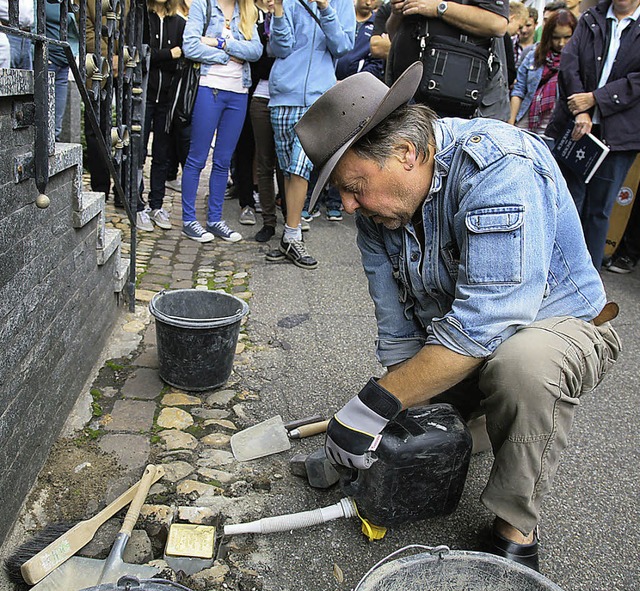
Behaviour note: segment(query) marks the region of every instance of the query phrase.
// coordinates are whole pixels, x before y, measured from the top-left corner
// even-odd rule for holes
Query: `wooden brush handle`
[[[150,488],[153,483],[157,470],[156,465],[150,464],[146,468],[135,496],[131,503],[124,520],[120,532],[130,536],[135,525],[138,519],[141,508],[145,501]]]
[[[92,539],[99,527],[134,499],[141,482],[137,482],[131,487],[90,519],[82,521],[69,530],[29,559],[21,567],[21,573],[25,581],[30,585],[34,585],[71,557]],[[153,481],[159,480],[165,473],[163,467],[158,465]]]

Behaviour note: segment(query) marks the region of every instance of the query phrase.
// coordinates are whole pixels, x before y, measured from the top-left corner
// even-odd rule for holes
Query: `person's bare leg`
[[[287,179],[285,179],[285,194],[287,210],[286,223],[290,228],[298,228],[301,222],[301,216],[306,198],[308,186],[308,181],[303,177],[293,174]]]
[[[495,527],[495,531],[507,539],[518,544],[529,544],[534,542],[534,535],[533,531],[528,533],[527,535],[523,535],[519,530],[512,526],[502,519],[498,517],[496,517],[494,525]]]

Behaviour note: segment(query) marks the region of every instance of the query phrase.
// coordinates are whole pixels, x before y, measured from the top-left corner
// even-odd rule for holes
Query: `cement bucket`
[[[488,553],[451,550],[446,546],[431,547],[418,545],[411,545],[396,551],[375,565],[359,582],[353,591],[563,591],[560,587],[539,573],[515,562]],[[427,551],[422,553],[387,561],[405,550],[421,549]]]

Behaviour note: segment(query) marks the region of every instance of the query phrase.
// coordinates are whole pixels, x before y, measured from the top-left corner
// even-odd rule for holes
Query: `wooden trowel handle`
[[[298,438],[302,438],[326,432],[329,420],[318,422],[300,426],[295,430]]]
[[[138,519],[141,508],[145,501],[150,488],[153,483],[158,467],[150,463],[146,468],[136,493],[127,512],[121,528],[120,533],[130,536],[135,525]]]

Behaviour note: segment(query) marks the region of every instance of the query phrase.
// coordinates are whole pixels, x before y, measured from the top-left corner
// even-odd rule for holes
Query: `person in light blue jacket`
[[[355,10],[352,0],[276,0],[269,38],[269,48],[276,59],[271,71],[269,83],[271,117],[279,165],[285,177],[285,195],[287,210],[285,228],[278,250],[267,255],[268,260],[288,259],[300,268],[310,269],[317,268],[317,262],[308,252],[302,238],[301,215],[306,197],[312,165],[306,156],[294,132],[294,126],[306,111],[322,94],[336,83],[335,68],[337,59],[353,49],[355,34]]]
[[[262,45],[256,28],[257,10],[252,0],[193,0],[184,32],[182,51],[187,58],[201,63],[199,87],[192,115],[190,147],[182,177],[183,234],[198,242],[209,242],[216,236],[228,242],[237,242],[243,238],[239,233],[230,229],[222,217],[222,207],[231,158],[239,138],[246,114],[251,75],[249,62],[257,61],[262,53]],[[210,179],[206,231],[196,219],[195,202],[201,173],[205,164],[215,134],[215,138]],[[207,23],[207,2],[210,2],[211,16]]]

